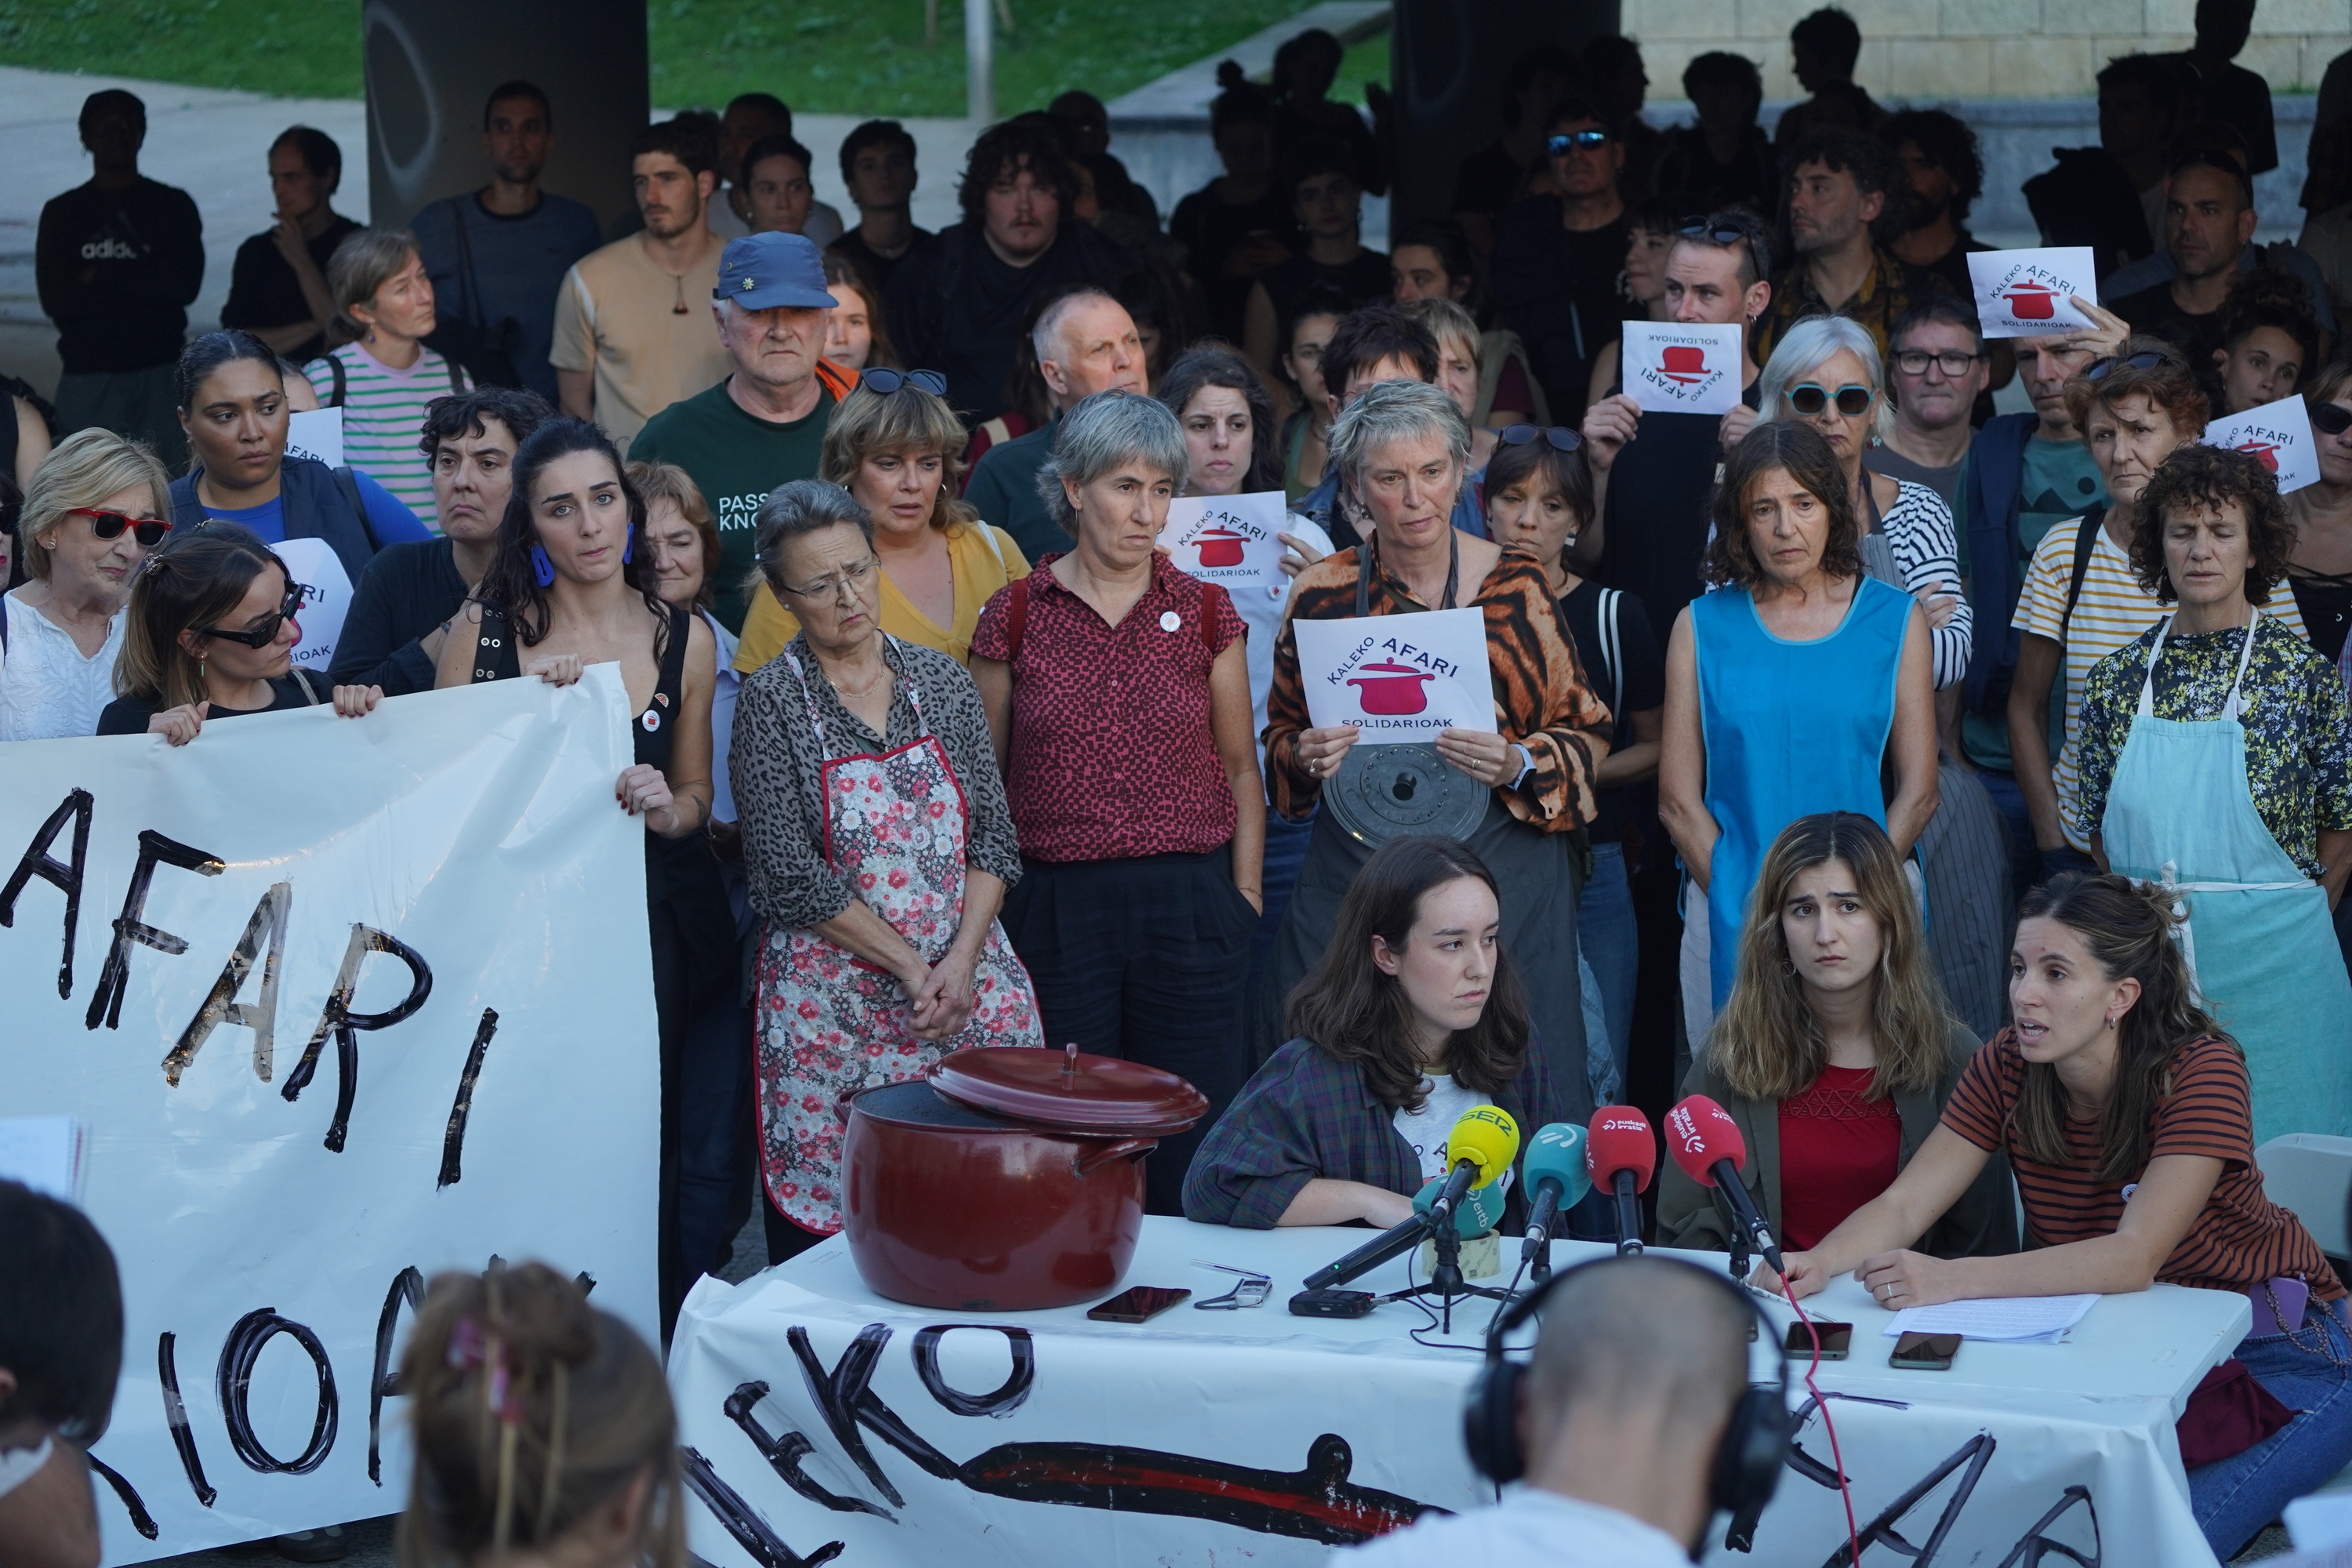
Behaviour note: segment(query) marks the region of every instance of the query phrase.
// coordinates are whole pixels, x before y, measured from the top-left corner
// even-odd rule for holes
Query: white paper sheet
[[[338,406],[292,413],[289,417],[286,456],[306,458],[334,467],[343,466],[344,409]]]
[[[1333,620],[1299,619],[1293,622],[1302,680],[1312,726],[1356,725],[1361,728],[1358,744],[1431,742],[1446,728],[1493,732],[1496,724],[1483,611],[1466,608]]]
[[[2255,458],[2275,477],[2280,493],[2288,493],[2320,480],[2314,434],[2304,398],[2294,395],[2238,414],[2211,421],[2200,439],[2201,444],[2242,451]]]
[[[2090,326],[2089,321],[2071,301],[2076,296],[2097,301],[2093,250],[2088,247],[2038,247],[1969,254],[1967,259],[1978,312],[1984,334],[1988,339],[2058,334]]]
[[[1741,328],[1737,324],[1628,322],[1622,328],[1621,382],[1627,395],[1645,412],[1721,414],[1741,405]]]
[[[68,1202],[78,1202],[82,1133],[78,1120],[66,1116],[0,1118],[0,1178],[18,1182],[29,1188]]]
[[[1168,517],[1158,542],[1180,569],[1199,579],[1221,584],[1233,595],[1287,583],[1278,565],[1286,548],[1278,538],[1288,513],[1285,493],[1277,490],[1223,497],[1179,497],[1171,501]]]
[[[1906,1332],[1957,1333],[1967,1339],[2011,1342],[2055,1339],[2075,1326],[2100,1298],[2096,1293],[2051,1297],[1973,1300],[1904,1309],[1895,1313],[1884,1333],[1895,1338]]]

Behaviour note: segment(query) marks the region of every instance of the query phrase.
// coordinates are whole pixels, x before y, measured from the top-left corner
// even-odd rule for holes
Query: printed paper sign
[[[1244,589],[1285,584],[1278,563],[1286,548],[1278,538],[1287,514],[1286,496],[1279,490],[1225,497],[1181,497],[1172,500],[1159,542],[1180,569],[1201,580],[1217,583],[1237,596]]]
[[[2094,324],[2071,300],[2075,295],[2097,302],[2094,253],[2090,247],[2045,247],[1971,253],[1967,258],[1979,322],[1986,338],[2009,338],[2062,333]]]
[[[300,634],[292,658],[306,669],[323,675],[330,665],[354,590],[340,558],[324,541],[313,538],[287,539],[272,546],[303,591],[303,603],[295,618]]]
[[[2318,481],[2321,477],[2306,405],[2301,396],[2292,396],[2208,424],[2200,444],[2248,452],[2275,476],[2282,495]]]
[[[1642,411],[1721,414],[1741,405],[1742,329],[1737,324],[1713,325],[1628,321],[1622,329],[1622,385]]]
[[[290,414],[286,450],[286,457],[308,458],[333,467],[343,466],[344,408],[330,407]]]
[[[1492,732],[1496,728],[1483,612],[1475,607],[1383,616],[1293,622],[1311,724],[1317,728],[1355,723],[1362,744],[1428,742],[1447,728]]]

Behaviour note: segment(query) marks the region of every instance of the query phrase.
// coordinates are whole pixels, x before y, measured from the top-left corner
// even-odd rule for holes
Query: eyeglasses
[[[1954,351],[1902,350],[1894,354],[1895,364],[1901,373],[1909,375],[1924,375],[1931,363],[1935,363],[1948,378],[1957,379],[1968,374],[1974,364],[1988,358],[1990,354]]]
[[[2352,428],[2352,410],[2336,402],[2312,403],[2308,410],[2311,424],[2320,432],[2332,436],[2338,436]]]
[[[247,630],[234,631],[217,627],[198,628],[195,635],[236,643],[257,650],[268,647],[277,637],[283,624],[296,616],[303,601],[305,589],[299,584],[291,584],[279,608],[263,618],[261,625]]]
[[[2103,379],[2118,367],[2126,366],[2134,369],[2147,370],[2173,362],[2171,356],[2157,351],[2145,351],[2126,357],[2105,356],[2093,363],[2084,373],[2086,379],[2095,382]]]
[[[862,591],[878,564],[874,558],[869,557],[864,561],[844,568],[838,573],[812,584],[803,585],[784,584],[784,590],[797,598],[814,601],[838,598],[846,588],[854,596]]]
[[[1818,416],[1830,406],[1833,398],[1837,413],[1846,417],[1857,417],[1868,412],[1876,397],[1874,392],[1865,384],[1849,384],[1842,385],[1833,394],[1819,384],[1805,383],[1788,388],[1785,398],[1795,412],[1807,416]]]
[[[1611,133],[1605,129],[1590,128],[1574,132],[1549,135],[1546,143],[1548,155],[1554,157],[1567,156],[1575,150],[1592,150],[1606,145],[1611,139]]]
[[[1573,429],[1563,426],[1540,427],[1530,424],[1515,424],[1497,432],[1497,439],[1502,443],[1516,446],[1528,445],[1540,440],[1560,453],[1575,452],[1582,444],[1580,435]]]
[[[930,395],[944,396],[948,385],[942,373],[929,370],[901,371],[887,367],[872,367],[860,371],[860,385],[880,395],[891,395],[909,384]]]
[[[105,542],[120,538],[126,529],[131,530],[141,547],[152,549],[158,545],[173,527],[168,521],[152,519],[134,519],[121,513],[94,508],[71,508],[66,514],[89,517],[94,536]]]

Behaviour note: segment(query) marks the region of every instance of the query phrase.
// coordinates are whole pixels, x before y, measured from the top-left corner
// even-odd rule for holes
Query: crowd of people
[[[1364,247],[1360,198],[1385,189],[1388,124],[1329,101],[1338,42],[1305,34],[1263,87],[1226,70],[1211,123],[1223,173],[1161,221],[1083,91],[978,136],[944,232],[914,226],[915,141],[892,121],[860,124],[837,150],[855,218],[815,201],[789,109],[764,93],[646,126],[631,149],[636,225],[607,241],[586,208],[540,187],[557,111],[541,87],[503,83],[483,110],[490,182],[383,230],[334,212],[341,150],[299,125],[268,149],[278,226],[242,245],[221,329],[184,341],[203,262],[194,204],[137,173],[144,109],[110,89],[81,113],[94,177],[44,213],[39,272],[66,368],[54,405],[14,386],[0,740],[153,734],[156,768],[224,718],[317,705],[360,724],[386,699],[617,664],[636,722],[615,797],[643,825],[661,1082],[660,1300],[664,1329],[756,1211],[778,1262],[842,1226],[840,1100],[975,1046],[1069,1045],[1182,1076],[1211,1110],[1146,1163],[1149,1211],[1244,1226],[1397,1222],[1444,1163],[1454,1116],[1490,1102],[1531,1125],[1705,1091],[1741,1123],[1796,1294],[1857,1269],[1885,1301],[2304,1280],[2317,1333],[2245,1352],[2253,1377],[2304,1415],[2189,1472],[2200,1521],[2226,1557],[2303,1482],[2352,1460],[2342,1285],[2295,1218],[2263,1196],[2255,1144],[2285,1133],[2352,1134],[2352,911],[2336,914],[2352,860],[2352,369],[2335,337],[2352,268],[2352,111],[2319,119],[2304,247],[2256,247],[2252,178],[2277,161],[2266,91],[2235,66],[2252,0],[2202,0],[2193,54],[2120,58],[2100,75],[2101,137],[2026,186],[2049,243],[2092,245],[2103,277],[2081,329],[1989,341],[1970,300],[1967,215],[1984,174],[1972,132],[1941,110],[1883,110],[1852,78],[1860,35],[1832,9],[1791,35],[1808,97],[1765,135],[1755,63],[1711,53],[1685,72],[1696,125],[1651,129],[1633,43],[1527,50],[1499,84],[1502,133],[1463,163],[1449,212]],[[1476,810],[1458,837],[1367,836],[1324,798],[1365,762],[1360,731],[1310,717],[1297,626],[1475,605],[1485,623],[1494,724],[1434,740]],[[460,1411],[485,1334],[647,1421],[659,1373],[557,1279],[522,1268],[436,1292],[411,1348],[422,1475],[485,1476]],[[1740,405],[1722,416],[1647,410],[1622,387],[1622,327],[1642,319],[1741,328]],[[1180,571],[1160,536],[1177,498],[1279,497],[1280,578],[1231,588]],[[522,1468],[539,1518],[629,1534],[676,1463],[614,1447],[593,1479]],[[2254,457],[2199,444],[2210,420],[2300,395],[2322,478],[2288,497]],[[1656,1240],[1727,1247],[1727,1204],[1671,1173],[1655,1201]],[[289,446],[295,412],[342,409],[342,465]],[[1570,1228],[1611,1238],[1617,1211],[1596,1194]],[[494,1526],[457,1503],[431,1527],[476,1540]],[[320,601],[347,606],[331,638],[301,629]],[[1995,415],[1990,394],[2016,380],[2032,412]]]

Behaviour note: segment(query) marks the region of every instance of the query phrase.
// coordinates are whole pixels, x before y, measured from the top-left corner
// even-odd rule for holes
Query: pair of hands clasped
[[[1484,785],[1501,787],[1511,784],[1522,771],[1522,762],[1512,742],[1500,733],[1449,728],[1440,732],[1433,744],[1446,763]],[[1294,754],[1299,767],[1320,782],[1335,777],[1344,759],[1361,733],[1359,725],[1349,724],[1301,730],[1296,739]]]
[[[974,975],[979,952],[959,943],[950,947],[938,963],[926,968],[917,963],[898,975],[910,1001],[910,1019],[915,1037],[924,1040],[942,1040],[957,1035],[967,1026],[976,1002]]]
[[[1939,1304],[1962,1298],[1952,1276],[1953,1262],[1912,1250],[1901,1249],[1866,1257],[1853,1274],[1870,1292],[1874,1300],[1888,1310]],[[1819,1293],[1835,1274],[1822,1258],[1809,1251],[1785,1254],[1787,1291],[1801,1299]],[[1751,1277],[1752,1283],[1768,1293],[1780,1294],[1783,1281],[1768,1265],[1759,1262]]]

